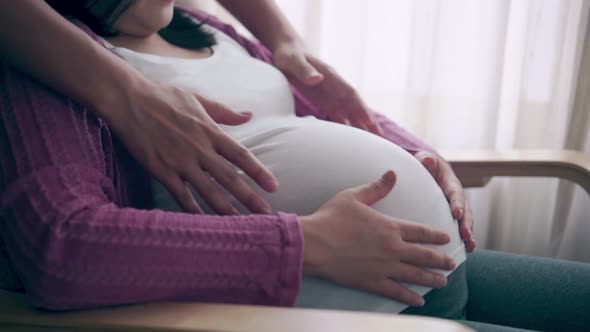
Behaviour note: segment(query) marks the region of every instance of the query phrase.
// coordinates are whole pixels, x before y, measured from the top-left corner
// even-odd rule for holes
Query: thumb
[[[235,126],[243,124],[249,121],[252,116],[252,112],[243,112],[239,113],[235,112],[224,105],[219,103],[213,102],[208,103],[203,105],[209,116],[217,123],[227,125]]]
[[[422,151],[415,154],[415,158],[419,160],[430,173],[434,174],[436,171],[438,167],[438,161],[437,159],[432,153],[424,151]]]
[[[390,193],[394,186],[396,181],[396,176],[394,172],[389,170],[381,176],[381,178],[376,181],[354,188],[354,197],[359,201],[367,205],[372,205],[382,199],[388,194]]]

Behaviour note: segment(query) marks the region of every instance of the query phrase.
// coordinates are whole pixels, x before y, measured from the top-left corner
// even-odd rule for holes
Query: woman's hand
[[[220,214],[238,214],[237,210],[230,204],[222,192],[221,187],[234,196],[254,213],[272,213],[271,208],[244,180],[231,166],[228,161],[242,170],[266,191],[272,192],[277,189],[278,183],[271,173],[244,147],[222,131],[216,123],[235,126],[248,122],[252,115],[247,113],[236,113],[220,104],[195,95],[189,91],[148,81],[140,81],[141,85],[127,90],[127,96],[110,107],[120,108],[121,112],[109,112],[117,117],[107,120],[119,138],[139,163],[167,188],[183,209],[195,213],[203,213],[186,184],[190,184],[211,207]]]
[[[355,90],[331,67],[316,57],[305,53],[304,47],[297,43],[283,43],[273,51],[273,62],[290,80],[294,85],[324,111],[328,114],[328,120],[356,127],[373,133],[380,136],[384,135],[375,120],[370,109],[365,104]]]
[[[429,152],[423,151],[415,154],[415,156],[425,167],[431,174],[443,191],[451,206],[451,212],[454,218],[458,220],[460,224],[460,234],[464,242],[467,251],[471,252],[476,248],[476,243],[473,234],[473,217],[471,209],[465,197],[462,185],[452,169],[450,164],[438,156]]]
[[[330,280],[338,284],[380,294],[417,307],[424,304],[424,298],[398,284],[402,282],[436,288],[444,287],[447,281],[444,276],[427,271],[425,268],[451,270],[455,268],[455,264],[449,256],[421,244],[443,245],[450,241],[449,235],[428,227],[407,222],[380,213],[369,206],[385,197],[393,188],[395,181],[395,173],[388,171],[378,180],[372,183],[342,191],[337,194],[314,213],[301,219],[304,237],[304,272]]]

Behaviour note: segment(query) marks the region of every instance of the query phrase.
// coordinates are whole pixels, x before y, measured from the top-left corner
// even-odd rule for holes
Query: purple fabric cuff
[[[282,221],[283,231],[283,252],[284,254],[281,260],[280,288],[279,292],[277,305],[284,306],[293,306],[295,302],[301,286],[302,278],[303,252],[303,235],[297,215],[279,212],[278,214]]]

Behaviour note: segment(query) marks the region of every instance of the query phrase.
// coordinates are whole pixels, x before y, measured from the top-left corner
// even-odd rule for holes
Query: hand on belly
[[[380,294],[411,305],[420,306],[424,304],[424,299],[418,294],[404,287],[400,282],[410,283],[435,288],[444,287],[447,282],[445,276],[424,269],[427,268],[453,270],[456,266],[452,258],[436,250],[419,245],[422,244],[444,245],[450,241],[450,237],[443,232],[429,227],[399,220],[374,210],[370,206],[385,197],[394,188],[395,174],[389,170],[379,179],[370,183],[339,192],[312,215],[300,217],[304,239],[304,272],[309,275],[322,277],[341,285]]]
[[[275,211],[293,212],[301,216],[312,215],[325,203],[344,190],[373,182],[388,170],[393,170],[397,176],[395,187],[369,208],[374,212],[373,217],[393,218],[402,224],[442,231],[450,237],[447,243],[420,241],[421,245],[412,246],[431,250],[432,257],[450,256],[457,266],[465,260],[465,250],[459,235],[457,222],[452,217],[448,203],[438,184],[416,158],[392,143],[374,135],[358,129],[312,118],[298,118],[292,117],[278,122],[267,130],[257,129],[256,133],[245,135],[241,142],[273,173],[280,183],[279,191],[271,194],[260,193],[271,205]],[[414,281],[402,276],[398,281],[409,284],[433,287],[424,283],[430,274],[417,274]],[[369,241],[378,241],[382,233],[398,236],[394,231],[375,228],[363,234],[373,234]],[[448,276],[449,270],[433,270],[431,266],[417,266],[425,272],[433,271]],[[334,218],[334,222],[344,222],[344,218],[351,213],[345,203],[341,208],[349,212]],[[351,264],[348,268],[362,274],[365,268]],[[424,293],[426,288],[408,287],[412,291]],[[363,244],[359,240],[357,253],[361,252]],[[396,258],[392,256],[391,263],[395,265]],[[412,262],[402,262],[411,267]]]

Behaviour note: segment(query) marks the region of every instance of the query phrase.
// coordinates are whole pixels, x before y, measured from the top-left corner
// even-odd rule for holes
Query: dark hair
[[[101,36],[106,37],[115,36],[119,33],[111,26],[127,9],[133,5],[134,1],[130,0],[47,0],[47,3],[55,10],[65,17],[76,19],[87,25],[92,31]],[[214,36],[203,28],[203,24],[199,22],[189,14],[177,8],[174,8],[173,18],[169,25],[159,31],[160,36],[170,43],[177,46],[188,49],[199,49],[208,48],[216,44]]]

